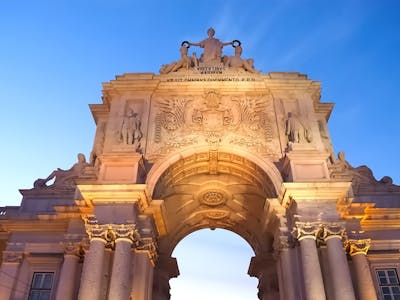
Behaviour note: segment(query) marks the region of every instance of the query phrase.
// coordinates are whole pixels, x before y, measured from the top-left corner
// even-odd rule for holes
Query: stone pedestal
[[[118,238],[115,243],[116,243],[115,249],[114,260],[112,268],[112,272],[109,291],[109,299],[118,300],[124,300],[129,298],[131,284],[130,279],[131,257],[132,255],[131,250],[132,240],[125,238]]]
[[[376,300],[377,298],[376,292],[374,286],[368,261],[366,256],[370,246],[370,239],[364,239],[362,240],[349,240],[348,242],[349,250],[353,263],[356,275],[357,285],[358,299],[363,300]]]
[[[64,260],[61,271],[59,279],[59,283],[57,288],[56,299],[65,300],[70,300],[74,299],[75,285],[77,273],[77,269],[79,260],[79,257],[73,252],[66,252],[64,256]]]
[[[103,263],[105,251],[105,246],[106,242],[104,239],[95,237],[91,239],[88,253],[85,256],[83,267],[78,299],[81,300],[86,300],[88,299],[95,300],[99,299],[101,292],[101,288]]]

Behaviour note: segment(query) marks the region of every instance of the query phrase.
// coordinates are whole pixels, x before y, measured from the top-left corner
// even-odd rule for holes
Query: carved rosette
[[[348,253],[352,256],[360,254],[367,255],[367,253],[371,245],[371,239],[358,239],[360,240],[349,239],[346,243],[346,247],[348,251]]]
[[[199,198],[200,203],[204,204],[208,206],[218,206],[223,204],[226,202],[226,198],[224,194],[219,191],[215,190],[208,190],[201,193],[201,194]]]
[[[323,230],[322,224],[319,222],[296,222],[296,225],[292,233],[294,237],[298,239],[300,241],[303,239],[307,238],[311,238],[315,240],[320,237]]]

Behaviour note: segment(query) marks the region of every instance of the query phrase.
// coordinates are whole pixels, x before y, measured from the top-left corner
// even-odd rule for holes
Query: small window
[[[382,291],[382,295],[384,300],[400,300],[400,288],[399,281],[396,269],[392,268],[394,269],[377,269],[376,271],[381,291]]]
[[[35,272],[33,275],[30,291],[28,300],[49,300],[53,283],[53,281],[54,273],[46,272],[47,273]]]

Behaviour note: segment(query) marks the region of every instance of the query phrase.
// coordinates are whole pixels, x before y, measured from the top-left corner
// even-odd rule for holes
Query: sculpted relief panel
[[[220,145],[227,145],[243,147],[267,156],[274,156],[279,155],[279,145],[275,145],[277,134],[276,124],[274,116],[272,98],[268,95],[222,95],[218,90],[208,90],[203,95],[158,97],[155,104],[154,123],[151,145],[146,151],[148,158],[155,159],[174,150],[190,146],[208,145],[210,150],[218,150]]]

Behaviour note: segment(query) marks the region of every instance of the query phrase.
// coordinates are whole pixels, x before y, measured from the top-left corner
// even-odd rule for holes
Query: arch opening
[[[257,291],[258,279],[247,275],[250,262],[255,253],[249,243],[239,235],[231,231],[222,229],[210,230],[202,229],[191,233],[181,240],[174,249],[172,254],[178,261],[180,276],[170,280],[171,290],[171,300],[194,299],[192,300],[203,299],[215,300],[218,299],[257,299]]]

